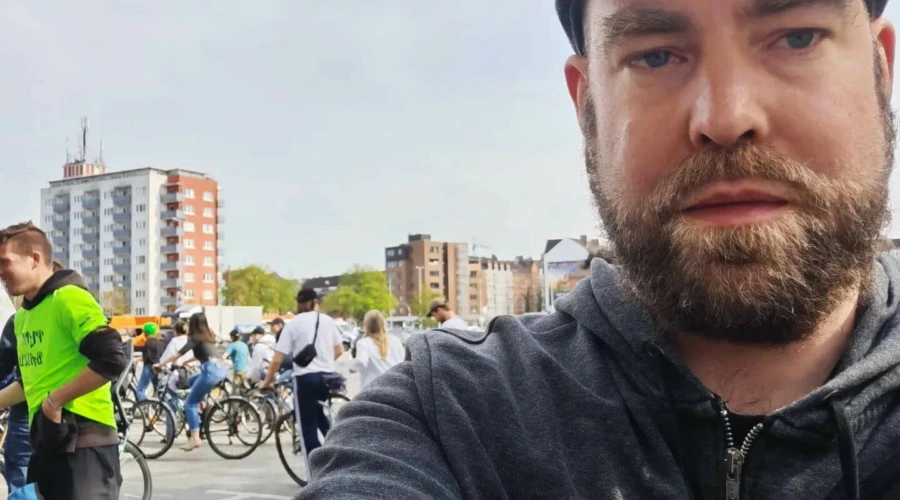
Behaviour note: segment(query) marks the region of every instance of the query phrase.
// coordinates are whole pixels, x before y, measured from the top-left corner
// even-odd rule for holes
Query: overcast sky
[[[584,177],[579,133],[564,84],[561,66],[571,51],[554,15],[553,0],[344,0],[183,1],[91,0],[60,2],[18,0],[0,3],[0,90],[4,104],[0,130],[0,223],[39,218],[39,190],[61,174],[67,136],[74,147],[81,116],[90,117],[92,151],[104,139],[104,157],[111,171],[143,167],[186,168],[209,173],[221,183],[226,204],[226,264],[236,267],[255,262],[296,278],[341,273],[356,263],[383,268],[383,248],[403,242],[409,233],[426,232],[443,241],[479,242],[503,258],[539,255],[547,238],[599,234]],[[900,21],[900,4],[888,7],[888,18]],[[900,186],[895,175],[893,207],[900,208]]]

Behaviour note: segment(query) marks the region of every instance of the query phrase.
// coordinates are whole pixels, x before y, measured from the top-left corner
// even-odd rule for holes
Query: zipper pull
[[[726,475],[726,500],[740,500],[741,472],[742,467],[745,457],[741,450],[732,447],[727,450],[727,455],[726,462],[727,466]]]

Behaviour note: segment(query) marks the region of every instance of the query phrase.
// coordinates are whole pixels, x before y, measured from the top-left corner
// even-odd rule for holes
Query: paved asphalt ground
[[[286,473],[278,457],[274,442],[274,436],[247,458],[240,460],[225,460],[214,453],[205,442],[203,448],[186,453],[177,448],[187,441],[180,435],[174,446],[161,458],[149,461],[153,480],[153,500],[290,500],[300,489]],[[348,392],[351,397],[358,392],[359,375],[349,373],[349,354],[345,354],[338,362],[338,370],[348,378]],[[5,481],[0,488],[0,498],[6,498]],[[123,495],[123,499],[134,500]]]

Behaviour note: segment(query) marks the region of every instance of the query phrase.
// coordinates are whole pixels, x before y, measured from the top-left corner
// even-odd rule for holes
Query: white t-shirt
[[[467,330],[468,326],[462,318],[458,316],[455,316],[441,324],[441,328],[454,329]]]
[[[316,372],[335,373],[334,347],[342,344],[342,338],[340,330],[330,316],[313,312],[306,312],[298,315],[286,325],[279,337],[275,350],[292,358],[298,354],[313,341],[317,316],[319,317],[319,324],[315,347],[318,355],[308,366],[304,367],[294,364],[293,375],[298,376]]]
[[[174,336],[167,345],[160,359],[163,360],[167,359],[172,356],[182,348],[184,347],[188,340],[188,335]],[[193,357],[193,352],[189,352],[176,360],[176,364],[181,365]]]
[[[274,355],[276,340],[275,336],[270,333],[266,333],[261,337],[253,347],[249,371],[249,376],[252,381],[256,382],[264,379],[265,373]]]
[[[377,345],[373,339],[369,337],[362,338],[356,344],[356,358],[351,367],[352,372],[360,371],[361,379],[361,388],[363,388],[376,378],[384,373],[395,365],[403,361],[405,357],[405,349],[401,341],[392,335],[388,335],[388,350],[386,358],[382,359]]]

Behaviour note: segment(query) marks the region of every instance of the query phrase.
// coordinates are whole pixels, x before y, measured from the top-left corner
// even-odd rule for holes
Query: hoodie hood
[[[24,299],[22,307],[27,310],[32,309],[38,305],[48,296],[57,290],[70,285],[79,287],[83,289],[87,290],[86,284],[81,276],[73,270],[61,270],[54,273],[43,285],[32,300]]]
[[[881,254],[874,263],[874,276],[868,302],[861,305],[857,313],[857,324],[849,345],[830,379],[822,386],[798,401],[777,411],[768,418],[771,432],[781,437],[816,444],[825,444],[834,438],[835,422],[830,413],[836,404],[854,429],[872,426],[854,425],[861,418],[874,419],[890,405],[891,398],[883,397],[900,387],[900,319],[897,314],[900,303],[900,263],[889,254]],[[573,317],[577,323],[592,332],[623,361],[622,366],[631,367],[623,375],[628,391],[650,399],[668,400],[674,408],[701,416],[714,413],[716,408],[708,403],[716,397],[692,373],[668,345],[662,334],[662,330],[645,309],[626,295],[617,269],[604,261],[597,259],[592,262],[590,278],[581,281],[572,292],[558,299],[556,309]]]

